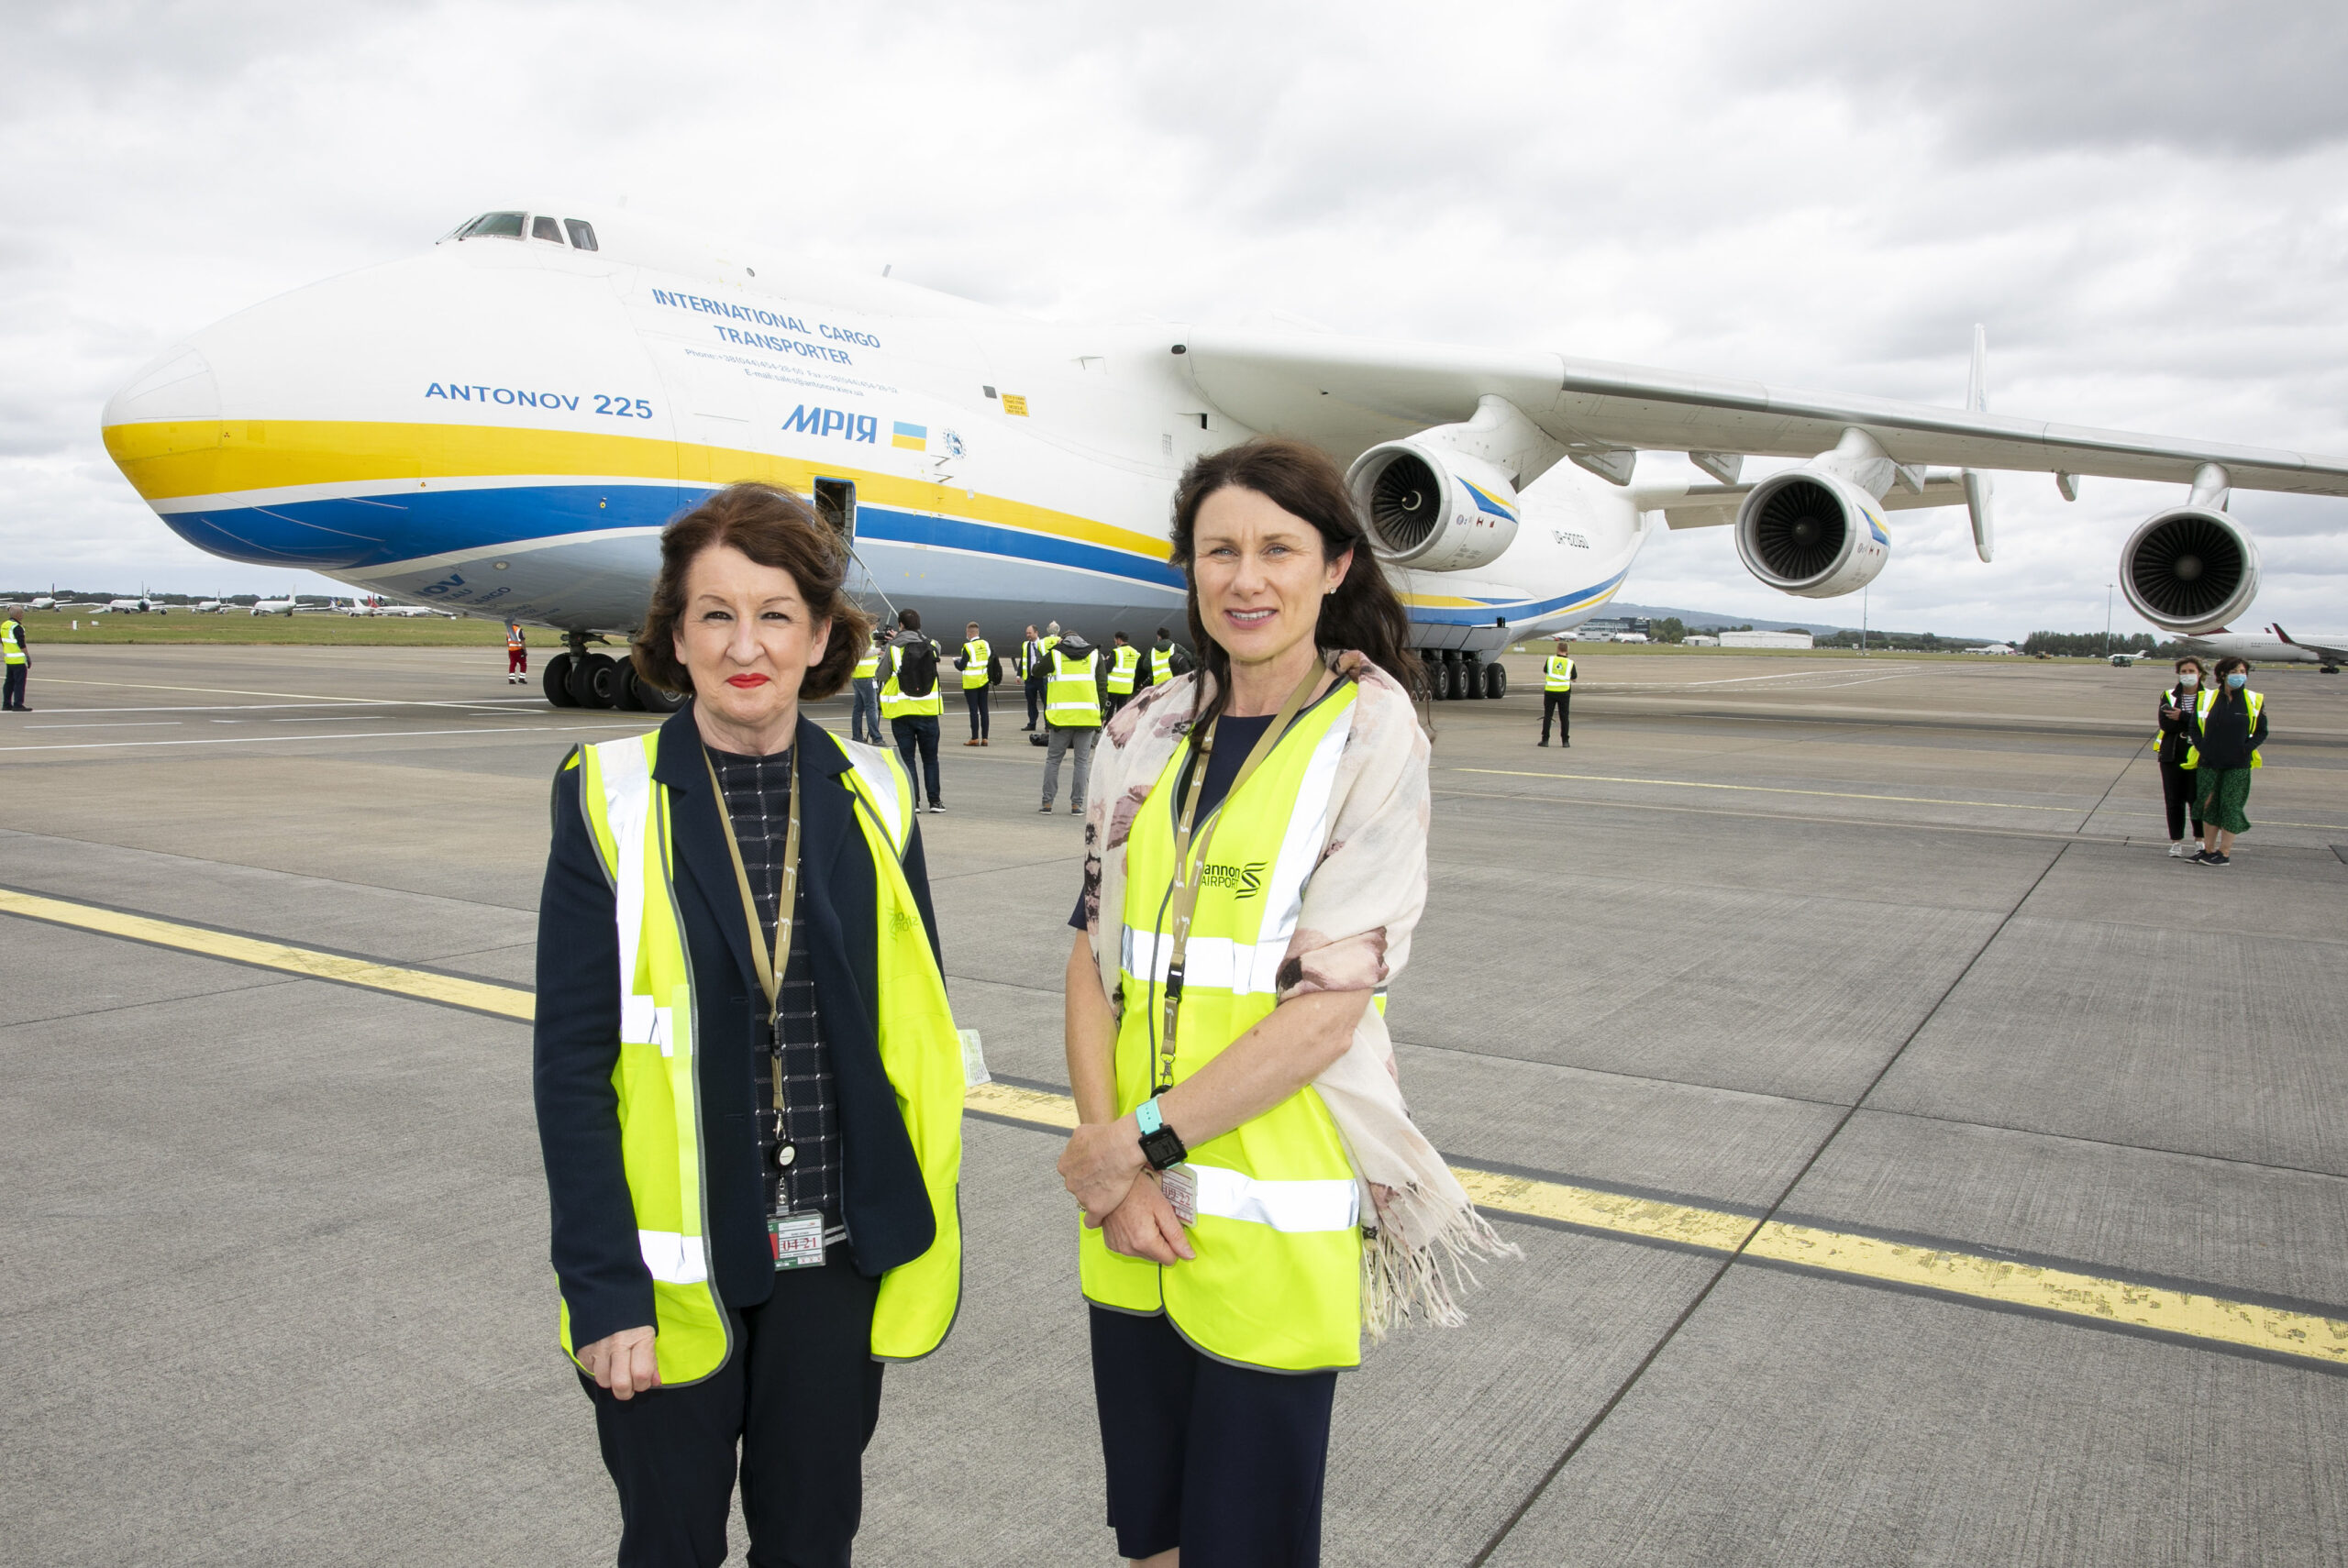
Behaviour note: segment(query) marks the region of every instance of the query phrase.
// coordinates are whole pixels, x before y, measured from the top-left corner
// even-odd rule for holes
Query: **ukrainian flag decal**
[[[896,421],[893,425],[892,447],[919,451],[926,450],[926,426]]]

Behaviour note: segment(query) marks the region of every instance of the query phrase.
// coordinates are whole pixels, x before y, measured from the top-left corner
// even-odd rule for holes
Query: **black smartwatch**
[[[1187,1149],[1177,1133],[1165,1124],[1154,1096],[1136,1109],[1136,1121],[1141,1132],[1140,1144],[1143,1154],[1154,1169],[1163,1171],[1187,1160]]]

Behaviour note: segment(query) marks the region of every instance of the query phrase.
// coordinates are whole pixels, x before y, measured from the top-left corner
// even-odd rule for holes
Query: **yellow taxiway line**
[[[1620,1236],[2111,1325],[2144,1329],[2203,1342],[2348,1366],[2348,1320],[1952,1249],[1747,1216],[1657,1198],[1465,1166],[1454,1168],[1472,1199],[1488,1210]],[[516,988],[376,962],[2,888],[0,912],[202,955],[526,1021],[534,1017],[533,994]],[[969,1111],[1050,1130],[1072,1129],[1079,1120],[1071,1099],[1055,1092],[992,1082],[971,1087],[965,1100]]]

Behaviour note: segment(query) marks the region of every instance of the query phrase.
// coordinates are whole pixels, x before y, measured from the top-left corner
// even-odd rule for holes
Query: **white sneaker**
[[[2185,858],[2187,852],[2186,841],[2179,840],[2172,842],[2167,851],[2169,857]]]

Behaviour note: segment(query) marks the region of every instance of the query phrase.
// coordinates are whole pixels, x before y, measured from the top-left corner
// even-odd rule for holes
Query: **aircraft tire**
[[[1501,664],[1495,662],[1484,667],[1485,695],[1489,699],[1496,700],[1505,697],[1507,690],[1507,671]]]
[[[584,709],[609,710],[615,704],[617,672],[615,662],[606,655],[591,653],[575,661],[570,673],[570,687],[576,706]]]
[[[1446,700],[1455,701],[1462,700],[1464,693],[1461,664],[1455,660],[1446,660],[1441,668]]]
[[[570,691],[569,681],[571,656],[566,652],[555,654],[546,661],[541,682],[544,694],[550,704],[559,708],[570,708],[579,705]]]
[[[1464,699],[1473,701],[1485,699],[1486,694],[1483,678],[1483,668],[1479,662],[1463,659],[1461,667],[1462,672],[1462,695]]]
[[[622,712],[641,712],[645,706],[637,675],[632,661],[620,659],[617,663],[613,707]]]

